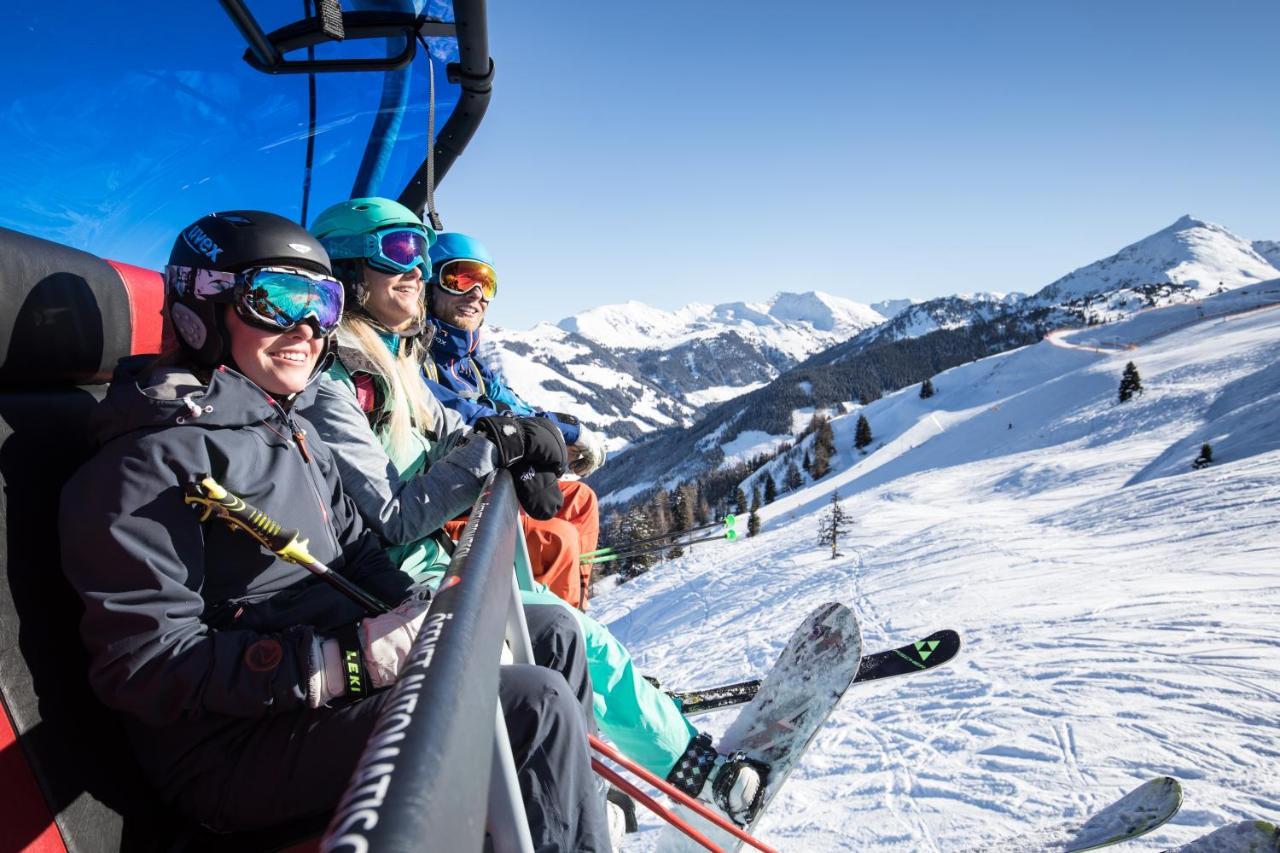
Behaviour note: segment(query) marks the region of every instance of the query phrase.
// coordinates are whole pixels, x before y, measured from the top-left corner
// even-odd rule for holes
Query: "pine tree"
[[[624,518],[622,524],[622,542],[635,541],[657,535],[652,515],[646,507],[639,507]],[[642,553],[617,561],[618,565],[617,571],[625,579],[633,578],[645,572],[655,563],[657,555],[653,553]]]
[[[1128,402],[1134,394],[1141,394],[1143,390],[1139,373],[1133,362],[1128,362],[1123,373],[1118,392],[1119,402]]]
[[[836,451],[833,431],[829,419],[823,418],[816,431],[814,445],[814,461],[810,472],[814,479],[818,479],[825,475],[830,469],[830,462]]]
[[[936,393],[931,379],[925,379],[921,385],[919,394],[920,398],[925,399],[931,398]]]
[[[739,515],[745,515],[748,511],[748,505],[746,496],[744,491],[740,486],[736,489],[735,496],[735,512]]]
[[[857,450],[862,451],[873,442],[873,437],[869,423],[864,415],[859,415],[855,430],[855,438],[854,445]]]
[[[811,472],[812,468],[812,461],[809,453],[806,449],[803,458],[802,466],[805,472]]]
[[[750,511],[756,511],[760,508],[762,504],[760,487],[757,484],[753,489],[752,501],[750,507]]]
[[[693,527],[694,511],[693,502],[696,498],[690,493],[690,486],[679,486],[674,493],[671,505],[671,518],[669,530],[674,533],[684,531]],[[673,559],[682,556],[684,552],[682,546],[674,544],[665,552],[668,559]]]
[[[831,559],[836,559],[840,554],[838,550],[838,544],[840,537],[847,533],[852,520],[840,505],[838,490],[832,493],[831,506],[820,516],[819,529],[819,545],[831,548]]]
[[[777,489],[776,484],[771,475],[766,475],[764,486],[764,503],[767,505],[773,503],[777,496]]]
[[[1202,444],[1199,456],[1193,461],[1192,465],[1193,469],[1199,470],[1204,468],[1213,463],[1212,448],[1208,442]]]
[[[753,537],[759,533],[760,527],[760,519],[757,510],[759,506],[753,505],[749,513],[747,532],[748,537]]]
[[[793,462],[788,465],[786,473],[785,485],[788,491],[794,491],[804,485],[803,477],[795,463]]]

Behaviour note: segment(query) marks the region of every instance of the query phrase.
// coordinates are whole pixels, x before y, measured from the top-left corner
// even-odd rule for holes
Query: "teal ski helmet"
[[[436,242],[436,234],[410,209],[396,201],[384,198],[371,197],[347,200],[331,206],[319,214],[310,227],[311,232],[325,248],[333,262],[335,273],[347,288],[348,304],[354,307],[362,305],[364,300],[364,263],[386,273],[405,273],[421,265],[424,280],[430,276],[430,261],[427,253]]]

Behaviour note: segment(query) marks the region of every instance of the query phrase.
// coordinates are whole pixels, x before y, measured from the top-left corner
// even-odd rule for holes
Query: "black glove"
[[[567,466],[567,452],[562,433],[552,421],[544,417],[517,417],[509,415],[483,417],[477,420],[473,428],[490,440],[498,449],[498,466],[510,469],[516,474],[515,466],[523,464],[539,472],[549,472],[558,477],[565,473]]]
[[[563,496],[556,481],[566,471],[567,451],[562,434],[554,422],[542,417],[516,417],[507,415],[479,418],[473,428],[497,447],[499,465],[511,471],[518,500],[528,515],[539,520],[551,519],[562,506]]]
[[[525,512],[534,519],[545,520],[552,518],[561,508],[563,501],[563,494],[559,488],[557,475],[549,472],[541,472],[529,466],[520,463],[509,469],[513,478],[516,495]]]

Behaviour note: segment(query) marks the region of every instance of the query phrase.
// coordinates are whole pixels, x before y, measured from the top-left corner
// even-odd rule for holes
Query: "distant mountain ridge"
[[[762,303],[733,302],[716,305],[696,303],[668,312],[635,302],[597,307],[554,324],[541,323],[526,332],[495,327],[487,330],[480,352],[505,372],[512,386],[532,403],[553,411],[570,411],[605,432],[615,450],[655,430],[692,424],[705,408],[768,383],[793,364],[886,319],[869,306],[821,292],[781,293]]]
[[[893,382],[965,358],[1022,345],[1050,328],[1115,321],[1145,308],[1185,301],[1280,275],[1280,241],[1245,241],[1222,227],[1186,215],[1165,228],[1035,290],[1032,295],[988,293],[960,294],[927,300],[897,299],[867,305],[821,292],[781,293],[764,302],[694,303],[669,312],[637,302],[602,306],[526,331],[492,328],[482,351],[507,373],[512,385],[532,403],[554,411],[569,411],[606,434],[614,452],[639,443],[641,453],[657,452],[649,438],[693,428],[689,441],[662,442],[660,469],[677,478],[691,475],[720,454],[706,439],[711,434],[735,444],[730,457],[742,457],[740,431],[752,423],[779,430],[772,439],[762,433],[760,448],[776,445],[805,417],[792,411],[802,395],[818,408],[891,389]],[[649,474],[631,470],[630,453],[612,459],[601,485],[605,491],[645,482]],[[928,338],[921,346],[883,348]],[[912,368],[903,359],[924,359]],[[835,374],[821,370],[842,364]],[[742,405],[727,405],[741,396]]]

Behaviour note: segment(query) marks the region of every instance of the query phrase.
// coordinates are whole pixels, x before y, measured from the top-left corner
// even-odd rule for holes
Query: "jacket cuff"
[[[456,447],[442,460],[467,472],[479,480],[483,480],[498,467],[499,452],[496,446],[486,437],[472,431],[465,442]]]

